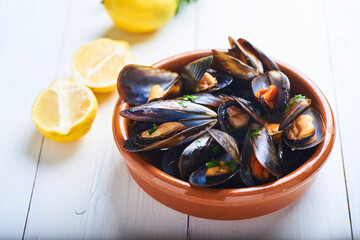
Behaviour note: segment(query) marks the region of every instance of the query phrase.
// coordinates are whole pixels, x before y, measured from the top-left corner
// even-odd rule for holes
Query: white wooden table
[[[50,239],[107,238],[126,239],[316,239],[360,239],[360,148],[358,120],[360,116],[359,98],[360,80],[359,74],[360,38],[360,2],[355,0],[332,1],[322,0],[295,1],[277,0],[201,0],[186,7],[162,29],[154,33],[134,35],[117,30],[98,0],[11,0],[0,0],[0,135],[0,239]],[[36,130],[30,119],[31,106],[38,93],[55,79],[71,77],[71,59],[78,47],[96,38],[107,37],[129,41],[138,64],[148,65],[172,55],[197,49],[228,48],[227,36],[246,38],[269,55],[296,67],[311,78],[323,91],[329,100],[335,115],[337,136],[334,148],[330,157],[313,185],[299,200],[279,211],[262,217],[236,221],[215,221],[188,216],[170,209],[151,198],[131,178],[113,140],[111,124],[113,108],[118,94],[98,95],[99,110],[91,131],[77,142],[61,144],[42,137]]]

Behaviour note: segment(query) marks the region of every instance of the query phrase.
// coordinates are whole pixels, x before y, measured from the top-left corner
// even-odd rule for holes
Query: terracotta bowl
[[[129,107],[120,97],[116,104],[113,115],[113,130],[114,138],[118,148],[123,156],[130,174],[142,189],[156,200],[169,207],[186,214],[203,218],[223,220],[245,219],[264,215],[276,211],[288,205],[297,199],[308,189],[315,179],[316,175],[327,159],[333,147],[335,136],[335,129],[334,120],[331,108],[327,100],[319,88],[307,77],[295,69],[283,63],[276,61],[280,68],[290,78],[292,92],[301,93],[311,98],[313,106],[322,114],[326,129],[325,139],[317,148],[311,157],[298,169],[274,182],[262,186],[234,189],[220,189],[191,187],[188,183],[166,174],[150,163],[157,156],[150,156],[146,153],[133,153],[125,151],[122,147],[124,140],[128,138],[128,120],[118,115],[121,110]],[[153,67],[162,68],[177,72],[188,63],[194,60],[211,54],[211,50],[201,50],[180,54],[163,60],[153,65]]]

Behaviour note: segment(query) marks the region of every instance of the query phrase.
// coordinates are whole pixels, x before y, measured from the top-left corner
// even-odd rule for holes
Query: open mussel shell
[[[205,73],[209,68],[212,62],[213,58],[213,56],[208,56],[196,60],[190,63],[184,67],[180,75],[181,75],[182,81],[184,83],[186,91],[189,92],[194,88]]]
[[[325,126],[321,115],[318,111],[311,107],[310,107],[304,111],[301,115],[308,115],[312,117],[315,130],[315,136],[313,135],[308,138],[307,138],[302,141],[293,141],[288,139],[286,135],[286,129],[284,132],[284,140],[287,145],[293,150],[303,150],[311,148],[318,145],[319,144],[324,140],[326,132],[325,130]],[[315,137],[314,141],[309,142],[309,141],[313,136]]]
[[[260,61],[261,62],[264,69],[264,72],[269,71],[275,70],[280,71],[280,69],[277,64],[268,57],[260,50],[253,45],[245,39],[239,38],[237,41],[246,51],[251,53],[257,57]]]
[[[236,174],[237,174],[240,168],[240,164],[236,163],[235,166],[235,170],[231,171],[227,173],[214,176],[206,176],[206,173],[208,169],[205,165],[201,167],[197,170],[192,173],[189,177],[189,183],[194,186],[203,187],[210,187],[219,185],[227,181],[231,178]],[[230,162],[234,159],[226,152],[216,158],[217,161]]]
[[[249,187],[256,186],[263,184],[264,182],[261,181],[254,176],[253,176],[249,160],[254,151],[250,142],[249,136],[245,136],[242,146],[241,159],[242,164],[240,170],[240,176],[244,184]]]
[[[217,117],[217,113],[210,109],[206,107],[199,104],[193,103],[188,101],[178,100],[166,100],[162,101],[158,101],[152,102],[131,108],[126,109],[121,111],[120,115],[124,117],[132,120],[141,121],[164,122],[169,122],[186,120],[193,119],[204,119],[215,118]]]
[[[236,140],[230,135],[220,130],[208,128],[207,130],[208,132],[216,141],[232,158],[234,160],[238,163],[241,164],[240,159],[240,153],[238,148],[238,144]]]
[[[210,136],[211,135],[207,133],[194,140],[190,145],[186,147],[181,155],[178,165],[179,171],[180,171],[180,175],[183,180],[188,181],[189,177],[192,173],[198,169],[212,158],[213,154],[213,149],[219,144]]]
[[[216,86],[209,88],[200,92],[213,92],[218,91],[225,88],[230,85],[233,81],[233,78],[229,75],[217,73],[212,73],[211,76],[213,76],[217,81],[217,82]]]
[[[244,99],[240,97],[232,96],[231,96],[235,101],[239,103],[242,108],[250,114],[250,115],[254,120],[264,126],[267,121],[266,110],[260,105],[250,101]]]
[[[175,130],[172,135],[166,136],[165,139],[163,135],[158,138],[149,140],[142,138],[140,134],[132,136],[124,141],[123,146],[124,149],[130,152],[136,152],[147,151],[157,149],[165,149],[171,147],[189,142],[193,140],[201,135],[205,133],[207,127],[213,127],[217,122],[217,120],[210,120],[206,122],[177,132]]]
[[[163,89],[169,89],[179,77],[177,73],[162,69],[160,69],[144,66],[131,64],[124,67],[121,71],[118,78],[117,89],[119,94],[124,100],[127,103],[134,106],[145,104],[148,100],[149,95],[151,88],[155,85],[159,85]]]
[[[281,113],[282,112],[284,111],[289,100],[290,94],[290,82],[287,76],[283,73],[279,71],[269,71],[253,79],[251,83],[252,89],[254,96],[261,89],[269,89],[270,85],[275,85],[277,88],[279,92],[277,103],[277,106]],[[263,103],[262,98],[258,98],[256,99],[262,103]],[[264,106],[267,107],[266,103]]]
[[[202,93],[192,94],[194,101],[196,104],[200,104],[213,109],[217,109],[221,103],[231,100],[232,100],[232,97],[223,93],[213,92],[210,93]],[[183,100],[184,96],[176,98],[179,100]]]
[[[250,121],[250,116],[240,105],[240,104],[233,100],[222,103],[219,107],[218,110],[218,118],[220,126],[222,130],[228,133],[235,138],[242,141],[243,138],[247,130],[246,126],[247,127]]]
[[[282,172],[279,160],[278,153],[272,140],[270,136],[265,127],[260,125],[256,123],[251,123],[249,129],[249,134],[256,132],[256,134],[249,136],[251,145],[255,155],[260,164],[266,169],[273,175],[277,177],[282,177]]]
[[[289,100],[289,101],[285,110],[284,111],[282,118],[280,122],[279,131],[282,131],[287,127],[303,112],[311,105],[311,99],[305,98],[298,98],[294,97]]]
[[[244,63],[238,59],[224,53],[216,51],[217,50],[212,50],[212,52],[214,59],[214,65],[215,69],[220,69],[235,78],[245,80],[251,80],[257,76],[261,74],[258,70]]]
[[[229,51],[229,55],[230,55],[236,58],[257,70],[261,73],[263,73],[263,67],[261,62],[258,58],[254,53],[255,52],[250,51],[242,46],[239,42],[234,40],[233,38],[229,36],[228,38],[231,48]]]

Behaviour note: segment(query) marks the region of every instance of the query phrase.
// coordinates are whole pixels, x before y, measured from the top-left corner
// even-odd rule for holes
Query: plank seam
[[[327,48],[328,48],[329,60],[330,67],[331,79],[333,86],[333,93],[335,97],[335,108],[338,109],[337,96],[335,81],[335,77],[333,69],[333,65],[331,47],[330,33],[328,21],[328,17],[326,8],[326,4],[324,0],[322,0],[324,16],[325,20],[326,38],[328,43]],[[340,126],[340,119],[337,111],[336,110],[335,115],[335,116],[337,124],[337,128],[340,132],[336,135],[339,139],[340,145],[341,159],[342,163],[344,180],[345,184],[346,195],[348,210],[349,219],[351,234],[351,239],[354,240],[353,231],[351,213],[348,189],[346,177],[346,173],[344,159],[342,143]]]
[[[38,157],[36,169],[33,183],[32,188],[31,194],[26,217],[25,221],[24,228],[22,236],[22,240],[23,240],[25,235],[28,219],[31,206],[32,199],[35,186],[35,184],[37,176],[38,169],[40,161],[42,150],[44,141],[44,137],[42,137],[41,146],[40,144],[40,149]]]
[[[23,231],[22,240],[24,240],[25,235],[28,221],[30,211],[31,207],[32,200],[36,182],[38,170],[40,163],[42,151],[44,143],[45,137],[42,137],[42,140],[38,157],[36,169],[30,197],[28,208]],[[63,51],[65,44],[65,40],[67,29],[69,22],[70,15],[72,3],[72,1],[68,1],[68,7],[69,11],[67,11],[67,14],[64,26],[63,32],[63,36],[61,45],[59,49],[60,49],[59,54],[59,58],[56,69],[55,74],[55,78],[57,77],[59,69],[59,65],[61,58],[61,52]]]

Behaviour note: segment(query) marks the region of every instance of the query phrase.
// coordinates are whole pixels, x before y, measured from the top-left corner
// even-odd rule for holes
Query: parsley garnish
[[[187,101],[191,101],[191,102],[195,103],[195,99],[200,98],[198,96],[190,95],[184,95],[183,98],[183,100]]]
[[[232,161],[224,163],[224,166],[230,167],[231,169],[236,170],[236,162],[237,161],[233,160]]]
[[[215,155],[216,154],[220,152],[220,150],[219,146],[215,146],[212,151]]]
[[[181,101],[178,102],[180,106],[182,106],[184,108],[188,107],[187,106],[185,102],[181,100]]]
[[[148,131],[149,135],[151,135],[157,130],[158,126],[155,124],[153,124],[153,128],[152,129]]]
[[[228,167],[232,169],[232,170],[236,170],[236,162],[237,161],[233,160],[229,162],[227,162],[222,165],[221,164],[221,163],[213,158],[212,157],[211,161],[210,161],[206,163],[206,167],[209,169],[210,168],[218,167],[221,168]]]
[[[253,131],[249,131],[248,135],[250,138],[256,136],[254,135],[258,135],[261,131],[262,130],[255,130]]]
[[[300,99],[304,99],[307,97],[302,95],[303,94],[299,94],[294,96],[295,99],[290,102],[284,111],[285,112],[287,112],[292,105],[296,102],[296,100]]]
[[[218,161],[213,158],[212,157],[211,161],[210,161],[206,163],[206,167],[209,169],[210,168],[218,167],[222,167],[219,161]]]
[[[202,147],[202,143],[201,140],[197,140],[196,143],[196,147],[198,148]]]

